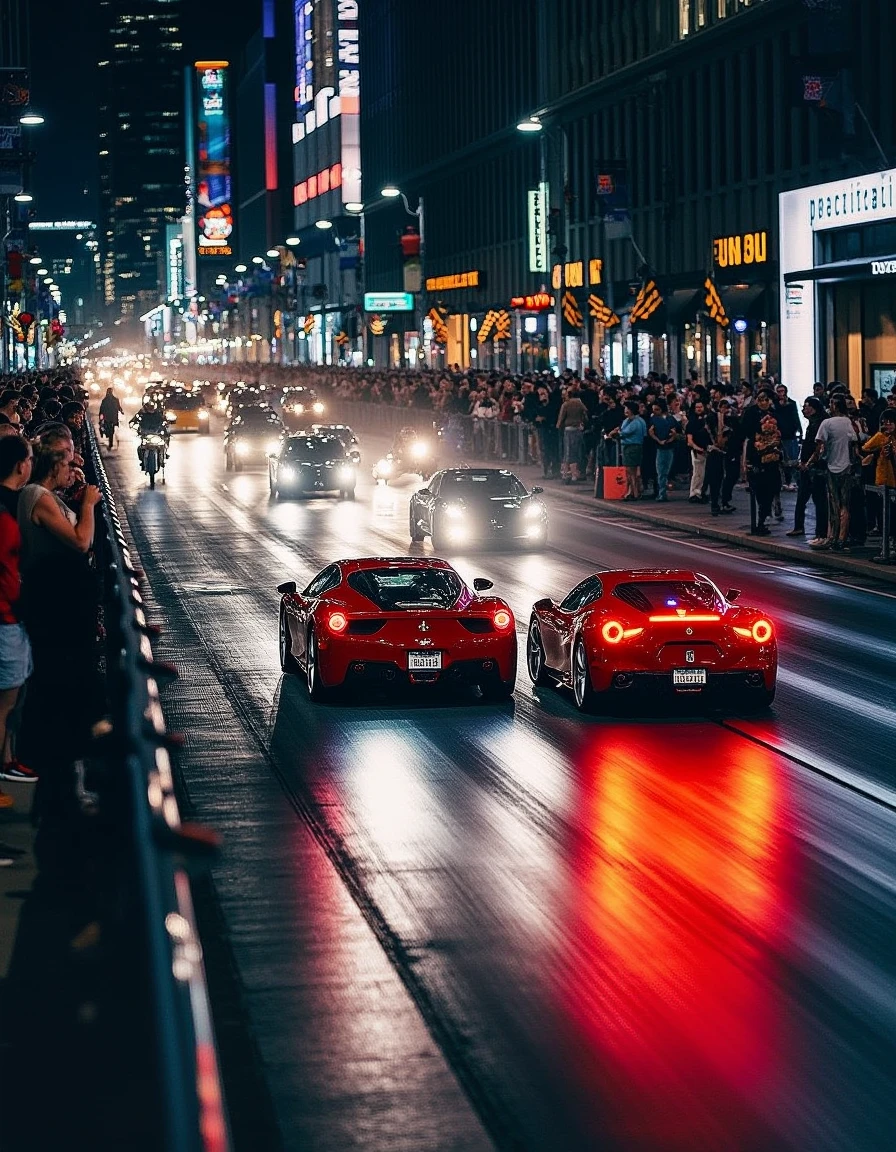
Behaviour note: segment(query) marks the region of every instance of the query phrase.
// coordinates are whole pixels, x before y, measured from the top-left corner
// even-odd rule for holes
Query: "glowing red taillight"
[[[496,611],[493,617],[493,621],[496,628],[504,630],[508,628],[513,624],[513,618],[509,611],[501,609]]]
[[[619,621],[605,621],[601,627],[601,635],[604,641],[610,644],[618,644],[623,638],[624,634],[624,630],[623,626]]]
[[[328,617],[327,622],[328,629],[335,634],[339,634],[345,631],[348,625],[348,621],[345,615],[340,612],[334,612]]]
[[[755,622],[752,627],[752,635],[754,640],[758,643],[766,643],[772,638],[773,630],[771,623],[763,618]]]

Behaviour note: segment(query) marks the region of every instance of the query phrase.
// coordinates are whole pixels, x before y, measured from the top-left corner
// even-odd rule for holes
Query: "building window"
[[[684,38],[690,33],[690,0],[679,0],[679,34],[680,38]]]

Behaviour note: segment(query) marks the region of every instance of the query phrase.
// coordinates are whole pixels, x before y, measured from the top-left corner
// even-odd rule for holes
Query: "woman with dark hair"
[[[747,467],[750,484],[757,506],[757,523],[753,533],[757,535],[770,535],[766,522],[771,515],[774,499],[780,495],[781,481],[782,442],[777,422],[770,413],[762,417],[758,430],[747,444]]]

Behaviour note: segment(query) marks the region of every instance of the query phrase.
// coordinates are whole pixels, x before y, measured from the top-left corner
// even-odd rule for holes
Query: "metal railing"
[[[95,554],[103,585],[108,721],[97,745],[108,783],[99,800],[114,822],[125,891],[129,899],[128,927],[137,931],[145,982],[151,1084],[147,1086],[146,1117],[163,1152],[228,1152],[231,1144],[203,962],[185,860],[215,850],[214,838],[181,823],[169,753],[172,741],[165,728],[159,697],[159,680],[177,673],[170,666],[155,662],[139,581],[92,428],[88,466],[103,494],[96,522]]]

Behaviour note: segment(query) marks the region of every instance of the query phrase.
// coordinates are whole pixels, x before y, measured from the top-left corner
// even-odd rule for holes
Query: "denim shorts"
[[[21,687],[26,681],[33,670],[31,647],[25,628],[22,624],[13,624],[9,625],[0,625],[0,691]]]

